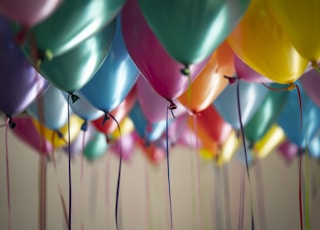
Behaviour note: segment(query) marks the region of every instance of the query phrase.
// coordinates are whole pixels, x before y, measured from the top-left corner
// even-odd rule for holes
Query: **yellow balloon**
[[[287,33],[291,40],[293,44],[300,54],[307,59],[315,63],[320,59],[320,1],[318,0],[267,0],[268,5],[271,11],[277,19],[279,23],[284,29]]]
[[[62,138],[58,136],[57,131],[52,130],[45,127],[45,126],[34,119],[32,119],[33,123],[40,134],[56,148],[60,148],[66,146],[68,143],[68,123],[58,130],[59,132],[62,136]],[[83,124],[83,120],[77,116],[75,115],[71,115],[70,118],[70,142],[72,142],[79,134],[81,130],[81,125]]]
[[[212,151],[205,148],[201,148],[203,149],[199,149],[199,153],[202,158],[203,159],[209,161],[213,159],[216,155],[217,154],[212,152]]]
[[[121,136],[119,130],[117,129],[111,134],[111,138],[115,140],[119,139],[120,137],[126,135],[130,133],[134,130],[134,125],[132,121],[129,117],[125,117],[120,123],[119,125],[121,133]]]
[[[232,158],[239,147],[241,142],[241,138],[238,137],[235,131],[232,131],[230,135],[227,140],[226,140],[222,146],[221,150],[217,157],[216,159],[215,157],[216,162],[218,165],[222,165],[229,162]]]
[[[254,154],[256,157],[261,159],[265,157],[275,149],[282,143],[285,141],[285,134],[281,127],[277,125],[273,125],[268,131],[263,138],[254,144],[253,150]]]
[[[307,66],[308,61],[301,56],[294,47],[287,34],[282,28],[274,17],[267,5],[266,0],[252,0],[248,9],[245,15],[237,26],[228,38],[228,42],[236,54],[253,69],[262,75],[277,83],[287,84],[295,82],[303,73]],[[289,6],[291,1],[285,5]]]

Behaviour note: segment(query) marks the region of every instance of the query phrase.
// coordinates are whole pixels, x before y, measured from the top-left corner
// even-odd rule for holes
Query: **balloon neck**
[[[81,130],[85,132],[86,132],[88,128],[88,124],[86,120],[85,120],[83,124],[81,126]]]
[[[11,116],[8,116],[8,123],[11,129],[14,129],[16,127],[16,123],[14,122],[13,121]]]
[[[16,33],[15,39],[17,43],[21,46],[25,44],[27,36],[28,36],[29,28],[30,27],[24,26],[23,26],[17,34]]]
[[[74,103],[80,98],[80,97],[74,94],[75,93],[70,93],[71,99],[73,104]]]
[[[107,122],[110,118],[108,114],[110,113],[105,113],[104,118],[102,122],[102,126],[104,126],[106,122],[106,120]]]
[[[63,139],[64,139],[62,132],[61,132],[58,130],[56,130],[56,135],[57,133],[58,138]]]
[[[303,148],[299,148],[297,154],[299,156],[304,154],[305,153],[305,149]]]
[[[249,146],[249,148],[251,151],[254,147],[255,143],[254,142],[250,142],[248,148]]]
[[[230,85],[234,84],[238,79],[238,77],[232,76],[233,77],[228,76],[224,76],[224,78],[226,78],[229,82]]]
[[[188,64],[186,64],[183,66],[185,67],[180,70],[181,74],[183,74],[185,76],[190,76],[190,69]]]
[[[314,68],[319,74],[320,72],[320,68],[317,62],[318,61],[313,61],[311,62],[312,68]]]

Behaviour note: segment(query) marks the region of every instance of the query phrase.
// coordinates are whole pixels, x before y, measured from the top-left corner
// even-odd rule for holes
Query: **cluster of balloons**
[[[56,147],[67,150],[69,140],[72,155],[82,151],[89,160],[95,159],[110,149],[119,154],[120,148],[125,159],[129,159],[135,146],[139,146],[152,162],[157,162],[164,158],[167,142],[171,146],[180,145],[199,148],[201,155],[209,159],[214,159],[220,164],[227,162],[241,147],[242,138],[246,138],[248,152],[252,152],[252,158],[265,156],[279,146],[279,151],[289,158],[306,149],[314,157],[320,157],[320,94],[316,87],[320,83],[318,62],[320,58],[320,17],[318,13],[320,6],[316,0],[298,1],[288,4],[284,1],[270,0],[224,0],[213,2],[209,0],[190,1],[128,0],[34,0],[30,1],[5,0],[0,3],[0,111],[9,118],[15,134],[42,154],[50,154]]]

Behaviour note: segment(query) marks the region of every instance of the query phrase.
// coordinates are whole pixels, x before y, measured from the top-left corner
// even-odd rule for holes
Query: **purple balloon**
[[[304,73],[300,79],[302,86],[306,93],[317,106],[320,106],[320,93],[319,89],[320,83],[320,74],[314,69],[312,69],[307,72]]]
[[[137,81],[137,94],[139,103],[144,114],[148,121],[153,122],[158,122],[163,120],[166,119],[167,106],[169,104],[167,100],[166,100],[157,93],[147,81],[146,79],[141,76],[140,75]],[[177,117],[184,113],[188,111],[176,100],[173,101],[177,105],[177,109],[173,111],[175,116]]]
[[[21,51],[14,41],[14,37],[12,33],[10,23],[0,17],[0,110],[9,116],[20,113],[40,94],[48,87],[48,83],[32,66],[26,59]]]
[[[279,151],[282,156],[287,160],[291,160],[295,157],[297,156],[298,152],[298,146],[288,140],[287,140],[281,144],[278,148]]]
[[[236,55],[234,55],[234,63],[237,75],[237,77],[245,81],[257,83],[266,82],[272,82],[252,69],[245,63]]]
[[[16,117],[14,120],[15,124],[16,124],[15,128],[11,129],[14,134],[24,142],[40,153],[43,154],[49,154],[53,152],[53,148],[52,144],[39,134],[38,130],[36,129],[34,125],[31,117],[27,116],[23,116],[21,117]]]

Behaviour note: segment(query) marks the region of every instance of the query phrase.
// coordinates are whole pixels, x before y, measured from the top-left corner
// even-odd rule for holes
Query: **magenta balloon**
[[[245,63],[236,55],[234,55],[234,63],[236,71],[237,77],[245,81],[257,83],[266,82],[272,82],[252,69]]]
[[[34,25],[40,22],[49,16],[58,6],[62,0],[0,0],[0,12],[5,16],[12,20],[20,23],[24,25],[29,27]]]
[[[122,137],[112,144],[110,148],[113,153],[120,157],[120,150],[122,150],[122,159],[126,161],[130,160],[135,150],[135,144],[137,140],[137,135],[133,132],[128,134],[122,136]]]
[[[311,69],[311,70],[303,74],[301,78],[300,79],[302,86],[306,93],[317,106],[320,106],[320,93],[319,89],[320,83],[320,74],[315,69]]]
[[[13,129],[11,129],[15,135],[25,143],[30,146],[35,150],[42,154],[51,154],[53,151],[53,147],[51,143],[47,141],[44,137],[41,137],[38,131],[34,125],[32,120],[33,119],[27,116],[23,116],[21,117],[16,117],[15,116],[14,121],[16,125]]]
[[[278,148],[278,150],[283,157],[287,160],[291,160],[295,157],[297,156],[298,152],[298,146],[288,140],[287,140],[281,144]]]
[[[153,122],[158,122],[162,120],[166,119],[166,115],[168,103],[168,101],[166,100],[157,93],[155,91],[150,85],[143,77],[139,77],[137,83],[137,94],[139,103],[143,113],[148,121]],[[187,111],[178,101],[174,100],[174,103],[177,105],[177,109],[173,111],[176,118],[182,114],[187,112]]]
[[[185,67],[169,56],[149,27],[142,14],[136,1],[128,0],[122,11],[122,29],[125,43],[129,53],[140,71],[154,89],[158,93],[164,98],[170,100],[174,99],[181,95],[187,88],[190,83],[188,77],[184,76],[180,71]],[[191,81],[193,81],[209,60],[207,59],[201,63],[190,66],[191,76]]]
[[[48,87],[48,82],[39,74],[37,72],[27,60],[17,45],[15,44],[13,35],[11,31],[11,27],[10,23],[0,16],[0,110],[9,116],[20,113],[40,94]]]

